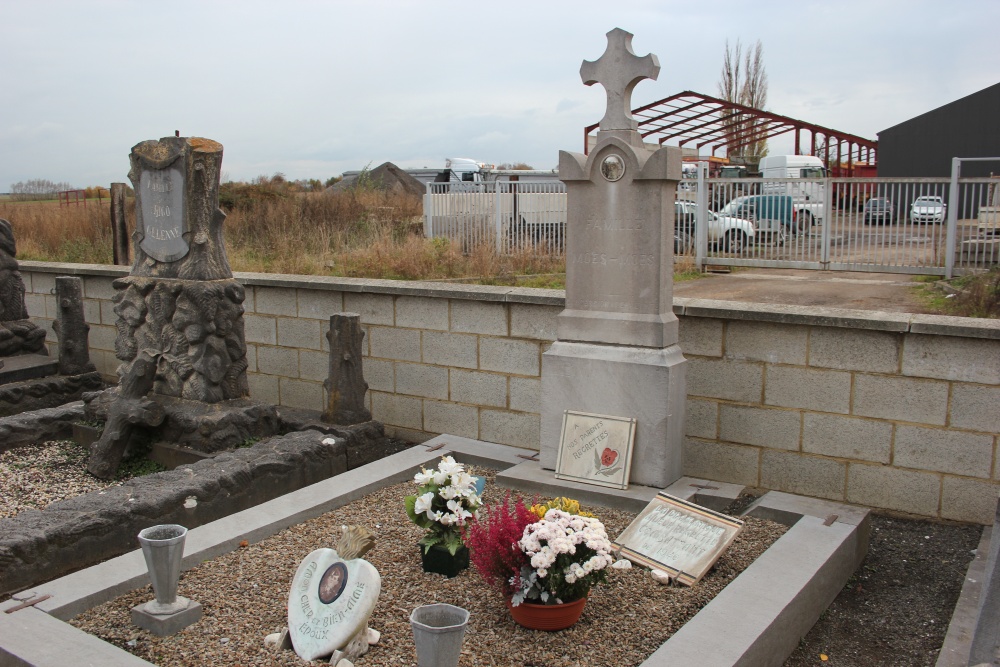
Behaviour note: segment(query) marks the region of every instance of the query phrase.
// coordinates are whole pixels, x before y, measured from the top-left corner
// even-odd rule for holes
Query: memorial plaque
[[[189,246],[183,235],[185,231],[184,192],[184,177],[180,168],[173,166],[165,169],[147,170],[142,171],[140,178],[141,193],[139,197],[143,227],[143,239],[140,246],[149,256],[161,262],[174,262],[188,255]]]
[[[691,586],[704,576],[742,530],[744,522],[661,492],[613,542],[621,548],[621,555],[638,564],[665,570],[683,584]]]
[[[603,415],[567,410],[564,415],[555,475],[557,479],[562,479],[621,489],[628,488],[636,419]]]

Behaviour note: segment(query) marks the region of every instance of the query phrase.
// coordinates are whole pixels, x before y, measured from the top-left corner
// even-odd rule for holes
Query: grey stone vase
[[[186,608],[190,602],[185,598],[178,598],[177,593],[185,539],[188,531],[185,527],[174,524],[152,526],[141,531],[138,536],[155,594],[155,600],[146,603],[144,611],[156,615],[164,615],[173,614]]]

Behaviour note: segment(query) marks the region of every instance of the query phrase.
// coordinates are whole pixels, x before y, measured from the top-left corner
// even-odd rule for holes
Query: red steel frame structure
[[[685,91],[633,110],[632,114],[638,122],[638,129],[645,141],[681,146],[693,144],[700,155],[703,147],[710,147],[712,157],[718,149],[725,148],[728,154],[744,145],[791,132],[795,132],[795,154],[802,154],[801,136],[802,130],[809,131],[809,155],[815,155],[819,145],[816,138],[822,137],[827,146],[826,159],[828,169],[842,164],[846,160],[846,176],[853,176],[855,161],[871,165],[877,162],[878,142],[848,133],[716,98],[691,91]],[[584,151],[589,152],[589,135],[599,127],[595,124],[584,129]]]

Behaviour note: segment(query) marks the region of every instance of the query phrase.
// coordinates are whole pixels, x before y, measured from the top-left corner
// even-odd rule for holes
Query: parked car
[[[708,223],[707,228],[708,242],[729,252],[740,253],[756,238],[756,231],[753,223],[748,220],[726,215],[719,215],[711,211],[706,211]],[[698,213],[698,204],[687,201],[675,201],[675,252],[690,252],[694,246]]]
[[[750,221],[758,233],[757,240],[768,239],[778,244],[783,244],[786,237],[794,236],[800,231],[798,212],[791,195],[766,194],[737,197],[731,201],[719,211],[721,216],[742,219]]]
[[[914,223],[923,223],[940,224],[945,221],[946,207],[942,197],[925,195],[917,197],[912,204],[910,210],[910,220]]]
[[[878,197],[867,200],[863,209],[864,224],[892,224],[895,216],[892,202],[888,198]]]

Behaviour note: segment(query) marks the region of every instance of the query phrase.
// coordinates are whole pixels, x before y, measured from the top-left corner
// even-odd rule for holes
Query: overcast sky
[[[633,33],[636,54],[656,53],[662,66],[658,80],[640,82],[633,93],[633,107],[688,89],[715,96],[726,40],[762,41],[769,84],[768,110],[875,140],[877,132],[1000,81],[1000,4],[997,0],[784,2],[566,1],[471,1],[194,1],[0,0],[0,193],[17,182],[39,177],[80,187],[127,181],[129,150],[140,141],[174,135],[208,137],[224,144],[223,179],[244,180],[280,172],[290,179],[329,177],[389,160],[403,167],[442,167],[446,157],[468,157],[491,163],[524,161],[537,168],[555,168],[559,150],[583,151],[583,128],[602,118],[606,98],[601,86],[585,87],[578,76],[581,61],[600,57],[606,46],[605,33],[616,26]],[[771,154],[791,153],[791,138],[771,140]]]

